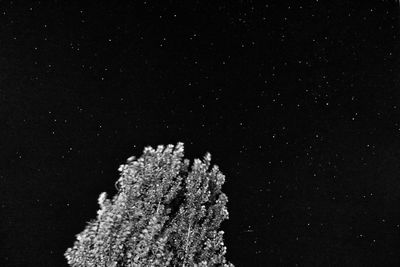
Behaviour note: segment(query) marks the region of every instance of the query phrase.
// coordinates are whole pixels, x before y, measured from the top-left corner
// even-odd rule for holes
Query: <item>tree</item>
[[[107,267],[128,266],[218,266],[235,267],[225,259],[226,249],[223,239],[224,232],[219,230],[221,222],[230,218],[226,206],[229,198],[220,190],[226,178],[215,164],[209,171],[211,155],[208,151],[202,161],[196,158],[189,172],[190,161],[184,158],[184,144],[180,141],[175,147],[171,144],[166,146],[159,145],[156,150],[149,146],[144,148],[142,156],[136,160],[135,156],[129,157],[126,164],[119,166],[120,177],[116,183],[118,192],[112,199],[108,199],[105,192],[101,193],[98,199],[100,208],[97,213],[97,218],[87,222],[86,228],[80,233],[76,235],[77,239],[72,248],[68,248],[64,254],[70,266],[103,266]]]

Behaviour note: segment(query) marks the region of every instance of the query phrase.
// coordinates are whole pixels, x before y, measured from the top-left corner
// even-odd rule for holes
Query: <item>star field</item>
[[[5,1],[0,4],[0,145],[1,149],[0,186],[0,258],[1,266],[65,266],[64,252],[88,221],[96,216],[98,194],[104,191],[114,195],[118,166],[132,155],[140,156],[144,146],[184,142],[186,159],[200,158],[208,151],[227,179],[223,189],[229,199],[228,208],[230,220],[222,223],[228,259],[237,266],[396,266],[400,264],[400,146],[398,42],[399,36],[399,6],[389,1],[338,3],[316,0],[307,3],[240,1],[234,3],[189,1],[182,3],[163,3],[155,1],[120,3],[69,3],[36,1],[23,3]]]

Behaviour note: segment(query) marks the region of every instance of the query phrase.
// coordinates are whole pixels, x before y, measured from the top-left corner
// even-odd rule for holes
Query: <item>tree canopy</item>
[[[195,159],[189,171],[190,160],[184,158],[184,144],[180,141],[175,147],[171,144],[166,146],[160,145],[155,149],[149,146],[144,148],[142,156],[137,159],[133,156],[128,158],[127,162],[119,167],[120,176],[116,183],[118,193],[109,200],[106,192],[101,193],[98,199],[100,208],[97,212],[97,218],[88,222],[85,229],[80,233],[76,235],[76,239],[72,248],[68,248],[64,254],[70,266],[200,266],[235,266],[224,258],[227,250],[223,240],[223,231],[219,229],[221,222],[230,218],[226,206],[228,200],[227,196],[220,190],[225,181],[225,177],[216,164],[210,169],[211,155],[208,151],[202,159]]]

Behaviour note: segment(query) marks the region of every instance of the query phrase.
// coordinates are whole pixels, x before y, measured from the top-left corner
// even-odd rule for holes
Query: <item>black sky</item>
[[[145,146],[184,142],[186,158],[201,158],[208,151],[227,178],[223,190],[228,196],[230,219],[223,223],[228,259],[237,266],[372,266],[400,266],[400,163],[399,18],[399,5],[392,1],[253,1],[148,1],[75,3],[56,1],[0,1],[0,256],[1,266],[67,266],[63,254],[88,221],[96,216],[98,195],[105,190],[110,195],[117,193],[113,185],[118,178],[118,167],[131,155],[140,156]]]

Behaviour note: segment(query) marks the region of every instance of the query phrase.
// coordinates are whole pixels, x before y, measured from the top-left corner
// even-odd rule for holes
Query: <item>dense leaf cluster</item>
[[[229,218],[226,206],[227,196],[220,190],[226,178],[215,164],[209,171],[211,158],[210,152],[205,154],[203,161],[195,159],[189,171],[189,159],[183,159],[184,153],[184,144],[180,142],[175,147],[171,145],[165,146],[159,145],[156,150],[149,146],[144,149],[142,155],[138,160],[134,157],[129,158],[126,164],[119,166],[120,177],[116,183],[118,192],[112,199],[108,199],[105,192],[101,193],[98,199],[100,207],[97,213],[97,219],[89,221],[84,231],[76,235],[77,239],[72,248],[68,248],[64,254],[70,266],[114,266],[220,266],[233,267],[233,265],[225,260],[226,248],[223,241],[224,232],[218,230],[222,221]]]

